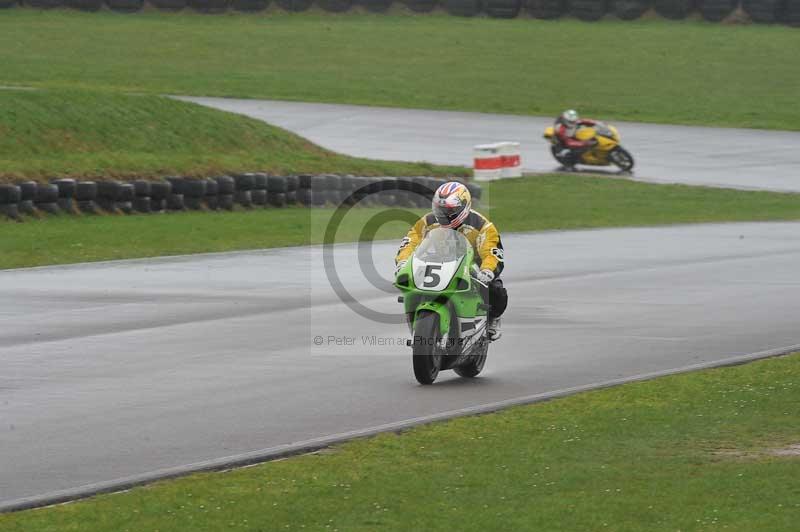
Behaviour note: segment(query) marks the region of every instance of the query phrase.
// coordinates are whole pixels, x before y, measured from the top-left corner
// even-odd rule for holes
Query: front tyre
[[[620,146],[616,146],[609,154],[609,160],[621,170],[625,172],[630,172],[634,165],[634,160],[632,154]]]
[[[437,377],[441,367],[442,356],[438,351],[437,347],[441,338],[438,313],[429,311],[421,311],[418,315],[414,325],[412,354],[413,368],[415,377],[420,384],[427,385],[432,384]]]

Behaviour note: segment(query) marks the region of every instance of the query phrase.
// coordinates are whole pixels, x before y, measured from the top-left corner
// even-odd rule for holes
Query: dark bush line
[[[397,0],[413,11],[424,14],[440,7],[455,16],[473,17],[482,14],[495,18],[515,18],[525,11],[534,18],[553,19],[569,15],[585,21],[597,21],[609,13],[623,20],[635,20],[651,8],[664,17],[671,19],[682,19],[697,11],[707,20],[716,22],[726,19],[739,7],[755,22],[764,23],[783,22],[793,25],[800,25],[800,0]],[[272,4],[273,0],[146,0],[58,0],[0,0],[0,8],[8,8],[19,5],[45,9],[60,7],[68,7],[85,11],[97,11],[105,7],[118,12],[131,13],[141,10],[147,4],[164,11],[178,11],[189,8],[204,13],[223,13],[230,9],[242,12],[254,12],[263,11]],[[294,12],[304,11],[316,5],[326,11],[337,13],[347,11],[357,4],[375,13],[387,12],[394,0],[274,0],[276,5],[285,11]]]
[[[429,177],[360,177],[334,174],[310,175],[272,176],[262,173],[247,173],[203,179],[179,177],[168,177],[161,181],[138,180],[131,182],[109,181],[77,181],[73,179],[55,179],[49,183],[25,182],[14,184],[0,184],[0,215],[15,220],[23,220],[22,215],[99,214],[144,214],[192,210],[203,211],[267,208],[281,208],[289,206],[316,207],[351,205],[413,207],[428,208],[434,191],[446,180]],[[476,200],[480,199],[482,191],[478,184],[466,183]]]

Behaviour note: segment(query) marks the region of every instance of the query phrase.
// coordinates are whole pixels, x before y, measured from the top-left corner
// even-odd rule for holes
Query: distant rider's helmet
[[[579,120],[579,115],[574,109],[570,109],[563,112],[561,116],[561,121],[568,127],[575,127]]]
[[[441,227],[456,229],[462,224],[469,214],[471,207],[471,194],[465,185],[454,181],[450,181],[440,186],[435,193],[432,202],[432,211],[437,221]]]

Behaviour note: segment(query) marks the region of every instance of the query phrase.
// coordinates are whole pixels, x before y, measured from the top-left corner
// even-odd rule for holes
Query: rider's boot
[[[489,319],[487,326],[487,336],[490,341],[494,341],[499,339],[503,335],[500,329],[501,323],[500,317]]]

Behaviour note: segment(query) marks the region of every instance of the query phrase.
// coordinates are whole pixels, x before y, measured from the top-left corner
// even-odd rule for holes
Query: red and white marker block
[[[474,177],[476,181],[487,181],[504,178],[521,177],[521,166],[520,143],[516,142],[499,142],[497,143],[478,145],[474,147]]]

